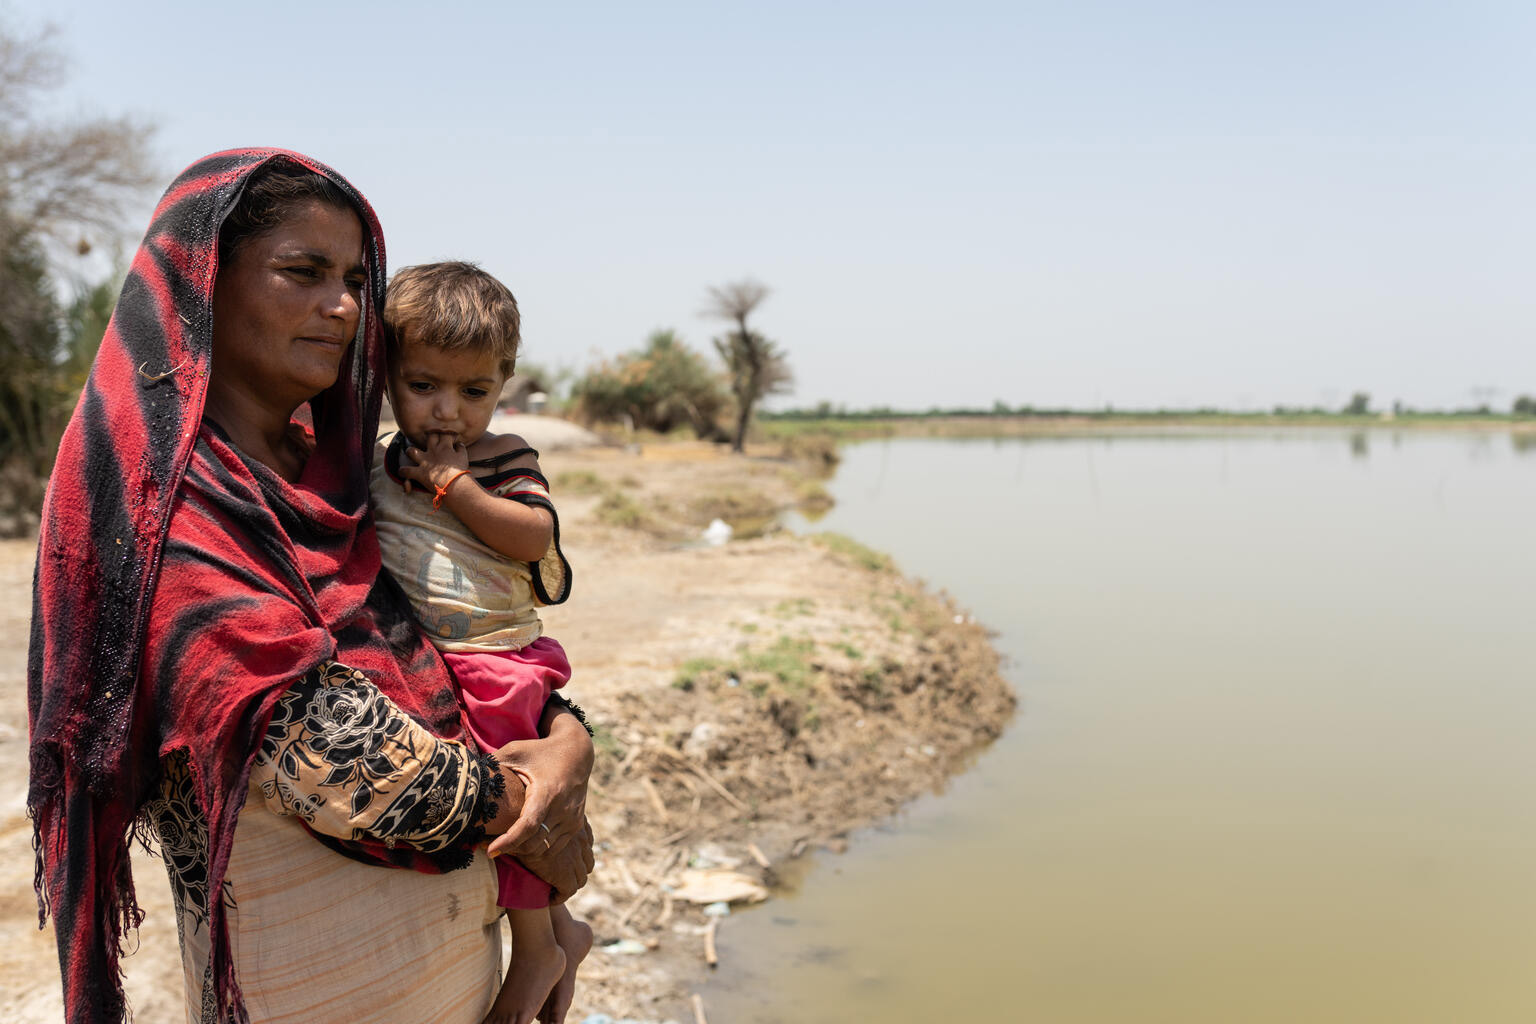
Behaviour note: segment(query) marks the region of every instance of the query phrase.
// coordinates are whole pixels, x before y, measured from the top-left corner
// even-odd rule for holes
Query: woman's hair
[[[504,377],[512,376],[520,340],[520,315],[515,298],[504,284],[471,262],[451,261],[401,268],[388,283],[384,316],[386,347],[392,360],[406,344],[422,344],[446,350],[467,350],[495,354]]]
[[[256,236],[277,227],[294,211],[312,202],[319,202],[337,209],[355,212],[355,208],[342,189],[331,180],[300,165],[284,159],[274,159],[253,174],[243,190],[236,204],[223,221],[218,235],[218,263],[225,267],[243,245]]]

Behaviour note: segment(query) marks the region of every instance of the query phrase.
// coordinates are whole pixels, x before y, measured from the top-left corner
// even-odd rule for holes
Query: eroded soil
[[[738,537],[762,530],[777,510],[819,498],[812,465],[766,449],[735,457],[712,445],[680,445],[546,451],[543,466],[552,479],[576,586],[570,604],[545,611],[548,632],[564,643],[576,672],[568,693],[587,709],[597,729],[599,754],[588,807],[599,842],[599,870],[572,906],[592,923],[600,946],[627,939],[648,949],[639,956],[592,952],[570,1020],[600,1011],[615,1017],[690,1020],[689,993],[705,969],[703,907],[678,893],[691,866],[744,875],[771,889],[777,869],[811,845],[837,847],[844,832],[875,821],[941,782],[1002,729],[1014,706],[983,628],[956,606],[882,565],[879,555],[838,539],[819,541],[776,532],[709,547],[697,538],[715,516],[736,522]],[[30,1022],[62,1019],[53,932],[37,930],[29,823],[25,815],[25,662],[33,547],[26,541],[0,543],[0,583],[13,598],[0,607],[0,958],[0,1020]],[[167,885],[159,863],[140,853],[135,870],[147,919],[124,970],[137,1022],[159,1024],[182,1020],[180,971]]]

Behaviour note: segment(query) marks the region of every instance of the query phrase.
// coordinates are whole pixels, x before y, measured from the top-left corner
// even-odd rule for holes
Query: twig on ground
[[[647,796],[658,815],[662,824],[667,824],[670,819],[667,809],[657,788],[649,776],[640,776],[640,783]]]
[[[659,845],[666,846],[672,845],[693,834],[693,826],[689,825],[665,837],[659,841]]]
[[[615,930],[622,929],[641,906],[648,902],[652,897],[654,885],[647,885],[631,904],[617,920],[615,926]]]
[[[734,795],[721,783],[703,768],[687,759],[684,755],[663,746],[664,751],[691,771],[720,795],[739,810],[745,812],[750,811],[750,806]]]
[[[715,968],[719,965],[715,939],[719,918],[711,918],[704,933],[704,955],[707,965],[711,968]]]
[[[614,864],[622,882],[632,895],[641,893],[641,887],[630,871],[624,857],[615,858]]]

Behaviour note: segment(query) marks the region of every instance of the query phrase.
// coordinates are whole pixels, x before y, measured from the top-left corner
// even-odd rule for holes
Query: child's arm
[[[405,453],[418,464],[414,466],[401,465],[399,474],[435,494],[442,488],[441,506],[451,510],[483,543],[505,556],[521,561],[535,561],[546,555],[553,536],[553,519],[549,511],[487,493],[468,473],[468,452],[451,434],[431,434],[427,440],[427,451],[408,446]],[[524,446],[522,439],[513,435],[506,435],[501,450],[507,451]],[[531,456],[525,456],[508,464],[537,469],[537,461]]]

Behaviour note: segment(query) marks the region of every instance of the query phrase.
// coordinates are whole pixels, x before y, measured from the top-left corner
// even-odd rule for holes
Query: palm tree
[[[708,288],[708,304],[704,314],[733,322],[736,328],[724,336],[713,339],[715,347],[727,369],[730,388],[737,402],[737,424],[732,446],[734,451],[741,453],[755,404],[765,395],[787,391],[793,379],[782,349],[774,342],[748,327],[747,318],[769,295],[769,288],[749,278],[722,286]]]

